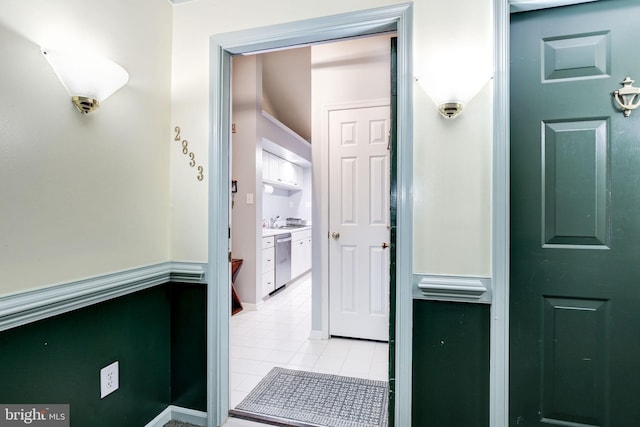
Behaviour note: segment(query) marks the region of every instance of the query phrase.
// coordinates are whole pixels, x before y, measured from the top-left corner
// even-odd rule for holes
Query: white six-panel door
[[[331,111],[329,115],[329,178],[330,182],[329,211],[329,252],[330,335],[388,341],[389,317],[389,228],[390,154],[388,144],[390,110],[388,106],[371,107]]]

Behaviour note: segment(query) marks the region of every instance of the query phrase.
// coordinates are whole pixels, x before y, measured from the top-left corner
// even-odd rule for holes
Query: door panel
[[[600,426],[605,425],[607,393],[606,388],[608,373],[606,357],[607,338],[606,332],[610,327],[608,321],[609,301],[569,298],[544,298],[542,357],[543,366],[542,379],[544,421],[568,419],[581,424]]]
[[[580,121],[572,120],[560,122],[545,122],[542,144],[543,160],[542,174],[544,210],[543,214],[544,244],[551,248],[560,245],[571,245],[587,248],[605,248],[608,242],[609,214],[609,140],[607,120],[590,120]]]
[[[629,0],[610,0],[512,15],[511,38],[511,255],[510,292],[510,425],[529,427],[547,425],[633,427],[640,425],[640,367],[640,250],[640,109],[627,118],[614,106],[612,93],[626,76],[640,80],[640,51],[637,47],[637,26],[629,17],[640,17],[640,2]]]
[[[330,232],[338,233],[330,240],[329,251],[330,335],[387,341],[389,332],[389,248],[382,245],[389,242],[390,182],[390,168],[387,136],[389,131],[390,110],[388,106],[331,111],[329,116],[330,194],[329,221]]]

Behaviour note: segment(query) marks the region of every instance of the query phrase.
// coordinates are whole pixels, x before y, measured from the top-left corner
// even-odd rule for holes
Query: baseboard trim
[[[205,412],[199,411],[181,407],[170,405],[151,421],[143,427],[163,427],[168,421],[175,420],[185,422],[201,426],[207,426],[207,413]]]
[[[259,306],[260,306],[262,301],[259,302],[261,303],[256,304],[244,302],[241,302],[242,305],[244,310],[251,311],[257,311]]]
[[[187,283],[204,283],[205,279],[206,264],[179,262],[166,262],[67,283],[55,285],[36,290],[0,297],[0,331],[2,331],[88,306],[172,281]]]
[[[319,330],[311,330],[309,337],[310,340],[322,340],[323,338],[323,331]]]

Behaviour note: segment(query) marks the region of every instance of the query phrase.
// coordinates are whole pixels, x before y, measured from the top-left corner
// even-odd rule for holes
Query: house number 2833
[[[197,165],[196,161],[196,157],[194,152],[190,151],[189,143],[186,139],[182,139],[181,134],[181,130],[179,126],[176,126],[174,129],[175,134],[174,141],[178,141],[181,145],[181,150],[184,155],[189,158],[188,165],[191,167],[195,167],[197,171],[196,178],[198,181],[202,181],[204,178],[204,169],[202,165]]]

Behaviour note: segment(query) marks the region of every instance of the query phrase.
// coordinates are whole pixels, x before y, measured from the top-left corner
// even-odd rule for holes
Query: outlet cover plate
[[[119,362],[117,361],[99,370],[100,372],[101,399],[111,393],[115,391],[119,388]]]

